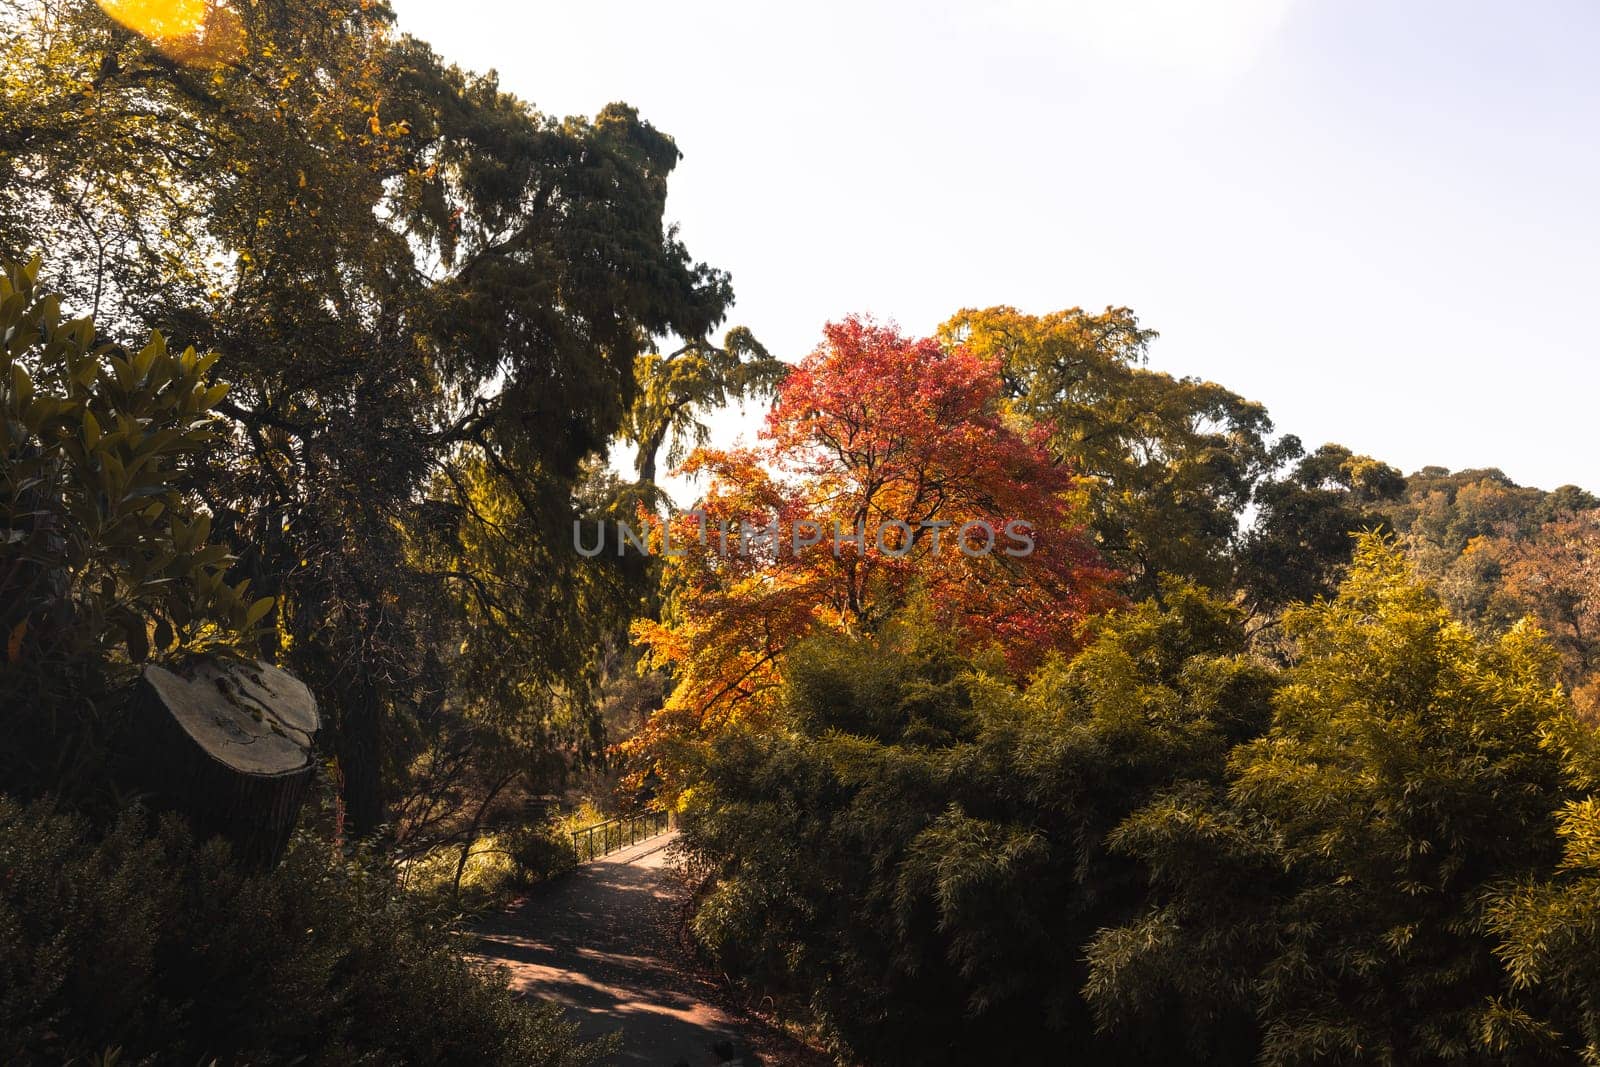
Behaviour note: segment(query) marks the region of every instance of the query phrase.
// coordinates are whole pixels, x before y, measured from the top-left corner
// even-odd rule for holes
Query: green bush
[[[480,835],[472,842],[464,865],[461,861],[461,848],[459,843],[436,847],[407,865],[404,880],[406,890],[433,902],[473,914],[506,904],[514,895],[572,869],[576,860],[569,840],[552,826],[501,830]]]
[[[247,583],[227,580],[233,557],[211,538],[211,516],[184,492],[192,459],[218,442],[211,411],[228,389],[210,379],[216,356],[170,350],[157,332],[136,352],[97,342],[93,321],[64,317],[59,296],[38,288],[39,260],[24,264],[0,260],[0,712],[0,779],[14,794],[63,793],[80,804],[105,791],[107,755],[117,750],[119,696],[132,677],[131,665],[154,658],[247,647],[269,616],[273,598],[251,598]]]
[[[570,838],[560,828],[547,826],[523,832],[512,837],[510,847],[516,866],[520,888],[552,879],[573,869],[578,862]]]
[[[476,838],[470,846],[465,863],[461,862],[461,845],[453,843],[436,847],[405,865],[404,884],[407,891],[443,906],[451,905],[468,912],[475,912],[504,903],[516,889],[519,871],[503,834],[487,833]]]
[[[1292,610],[1285,622],[1298,654],[1275,698],[1269,731],[1231,750],[1226,783],[1188,783],[1171,789],[1122,823],[1109,840],[1113,853],[1139,860],[1152,875],[1142,916],[1101,931],[1087,949],[1092,971],[1088,994],[1105,1024],[1134,1030],[1173,1026],[1175,1001],[1203,1023],[1240,1011],[1254,1015],[1261,1031],[1261,1067],[1346,1064],[1572,1064],[1594,1036],[1592,988],[1566,942],[1592,957],[1594,925],[1582,916],[1594,899],[1582,879],[1585,782],[1564,763],[1562,750],[1595,744],[1555,681],[1556,655],[1539,633],[1522,624],[1498,636],[1478,634],[1457,623],[1389,545],[1370,534],[1359,540],[1351,573],[1334,599]]]
[[[1159,605],[1148,602],[1099,619],[1082,653],[1044,667],[1024,689],[985,671],[938,639],[828,638],[796,647],[786,661],[779,729],[729,729],[712,746],[682,815],[686,844],[714,875],[691,926],[714,962],[818,1027],[841,1053],[869,1064],[1065,1062],[1066,1051],[1092,1064],[1429,1065],[1600,1064],[1600,801],[1600,734],[1573,717],[1548,642],[1527,624],[1490,636],[1458,625],[1383,539],[1366,536],[1337,597],[1292,610],[1285,622],[1293,662],[1275,670],[1248,654],[1239,611],[1191,588],[1169,583]]]
[[[141,814],[125,814],[98,840],[82,818],[0,798],[0,1062],[55,1063],[120,1047],[123,1062],[280,1064],[525,1064],[570,1067],[596,1062],[607,1049],[578,1043],[556,1008],[518,1003],[499,974],[484,974],[462,960],[448,926],[436,914],[396,889],[390,873],[303,835],[294,841],[281,865],[269,874],[242,873],[219,841],[196,845],[178,820],[168,817],[152,830]]]
[[[1165,607],[1145,604],[1101,620],[1087,648],[1070,663],[1054,662],[1023,688],[973,662],[944,635],[909,624],[877,639],[823,638],[803,645],[786,662],[784,718],[778,731],[730,730],[718,740],[683,812],[684,837],[694,856],[719,876],[692,919],[692,931],[715,962],[817,1027],[845,1056],[874,1064],[1053,1062],[1069,1047],[1097,1064],[1172,1062],[1173,1048],[1100,1036],[1079,992],[1087,978],[1081,948],[1100,929],[1133,915],[1144,878],[1138,865],[1108,852],[1103,840],[1128,814],[1175,781],[1222,779],[1228,747],[1261,731],[1268,719],[1273,677],[1245,656],[1237,611],[1175,582],[1165,589]]]

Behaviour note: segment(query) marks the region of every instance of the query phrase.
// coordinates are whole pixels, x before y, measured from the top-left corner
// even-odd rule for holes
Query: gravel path
[[[531,997],[563,1004],[588,1038],[622,1030],[624,1047],[613,1063],[630,1067],[711,1067],[718,1064],[812,1065],[828,1062],[760,1022],[720,1003],[717,987],[692,971],[673,938],[677,909],[686,892],[668,851],[677,834],[669,833],[587,864],[512,905],[506,912],[475,927],[477,955],[510,968],[513,988]]]

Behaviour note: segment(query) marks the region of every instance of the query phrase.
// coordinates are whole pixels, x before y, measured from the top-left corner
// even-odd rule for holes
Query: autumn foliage
[[[695,452],[684,469],[710,476],[699,515],[673,519],[672,604],[665,621],[636,624],[653,664],[673,668],[678,682],[672,698],[632,748],[658,754],[662,743],[712,731],[726,718],[758,715],[779,677],[783,653],[797,641],[820,630],[872,634],[909,609],[958,634],[969,648],[994,650],[1016,671],[1027,671],[1049,651],[1074,648],[1084,619],[1114,602],[1113,572],[1103,564],[1075,518],[1075,478],[1044,449],[1047,428],[1014,426],[1006,414],[995,360],[855,317],[826,326],[824,343],[786,377],[756,448]]]
[[[1501,595],[1510,611],[1531,615],[1547,633],[1562,659],[1564,676],[1579,707],[1592,718],[1600,717],[1600,578],[1600,511],[1590,510],[1557,518],[1539,527],[1531,537],[1480,539],[1469,544],[1469,551],[1486,556],[1501,578]]]

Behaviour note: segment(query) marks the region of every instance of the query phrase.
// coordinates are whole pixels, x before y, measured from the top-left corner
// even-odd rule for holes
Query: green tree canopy
[[[566,590],[609,581],[567,549],[581,464],[620,428],[633,398],[635,360],[665,334],[699,345],[732,300],[727,276],[694,261],[661,217],[677,147],[625,105],[610,105],[592,121],[548,119],[499,89],[493,76],[470,75],[444,63],[423,43],[395,34],[386,4],[319,1],[232,5],[231,45],[201,65],[112,21],[93,0],[24,1],[0,18],[0,247],[49,246],[71,304],[98,311],[112,335],[156,326],[227,356],[229,435],[197,490],[258,590],[279,598],[279,650],[319,693],[330,713],[351,816],[363,832],[383,822],[388,727],[460,676],[444,612],[493,584]],[[580,677],[585,647],[609,624],[590,597],[542,596],[515,628],[521,643],[496,659],[546,683]],[[474,493],[499,500],[524,549],[509,560],[465,545],[482,517]],[[442,547],[419,557],[410,535],[417,530]]]
[[[1161,573],[1191,578],[1217,589],[1229,588],[1239,520],[1259,480],[1299,452],[1298,441],[1268,442],[1273,426],[1264,408],[1215,384],[1191,378],[1176,378],[1144,367],[1148,345],[1157,336],[1125,308],[1109,308],[1095,315],[1076,308],[1037,317],[1008,307],[960,311],[939,329],[947,344],[962,343],[981,356],[1000,356],[1005,387],[1018,414],[1050,428],[1057,457],[1090,482],[1087,497],[1091,526],[1106,557],[1129,576],[1135,596],[1156,594]]]
[[[1239,550],[1239,581],[1256,607],[1274,611],[1296,601],[1308,601],[1333,592],[1342,567],[1350,560],[1357,532],[1387,530],[1386,518],[1377,505],[1397,498],[1404,492],[1406,481],[1395,468],[1331,443],[1302,458],[1287,477],[1262,482],[1255,489],[1256,517]]]
[[[636,359],[634,375],[639,388],[623,426],[624,438],[636,448],[636,468],[640,481],[654,484],[662,448],[667,446],[666,461],[670,468],[679,465],[693,449],[709,443],[709,428],[703,418],[710,411],[735,401],[772,396],[789,366],[767,352],[747,329],[740,327],[729,331],[720,347],[696,341],[669,353],[650,352]]]

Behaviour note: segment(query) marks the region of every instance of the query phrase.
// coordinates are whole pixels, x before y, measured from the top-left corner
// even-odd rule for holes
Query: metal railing
[[[671,813],[664,811],[652,811],[637,815],[620,817],[570,831],[578,862],[584,862],[615,852],[664,833],[674,825]]]

